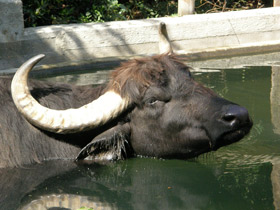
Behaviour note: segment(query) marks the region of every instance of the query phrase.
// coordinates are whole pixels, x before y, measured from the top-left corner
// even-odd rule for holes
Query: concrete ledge
[[[0,43],[5,42],[11,42],[19,40],[22,36],[24,26],[23,21],[22,4],[21,0],[0,0],[0,15],[1,13],[0,20]]]
[[[137,56],[144,56],[158,53],[158,26],[160,22],[165,22],[167,26],[167,30],[175,52],[186,56],[191,59],[200,59],[227,56],[241,55],[251,53],[259,53],[276,51],[280,51],[280,8],[268,8],[262,9],[199,15],[190,15],[182,17],[172,17],[143,20],[135,20],[118,22],[79,24],[61,25],[42,27],[24,29],[21,37],[14,41],[0,40],[0,70],[8,71],[17,67],[27,59],[37,54],[43,53],[47,56],[40,64],[48,65],[69,66],[84,63],[88,64],[103,61],[119,60]]]

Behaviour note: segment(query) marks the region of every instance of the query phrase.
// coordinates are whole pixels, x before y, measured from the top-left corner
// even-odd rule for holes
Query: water
[[[150,158],[136,158],[107,165],[76,165],[71,162],[61,161],[54,161],[32,166],[22,169],[7,169],[0,172],[1,188],[0,209],[39,209],[43,206],[50,208],[59,206],[64,207],[55,209],[77,209],[83,206],[108,209],[202,209],[208,210],[229,209],[280,209],[280,80],[280,68],[275,66],[254,66],[235,69],[196,69],[193,73],[196,80],[211,88],[224,97],[246,107],[249,111],[254,122],[254,126],[250,134],[240,142],[200,156],[189,161],[177,160],[162,160]],[[93,74],[84,72],[80,75],[61,75],[46,79],[83,84],[107,82],[108,71],[97,71]]]

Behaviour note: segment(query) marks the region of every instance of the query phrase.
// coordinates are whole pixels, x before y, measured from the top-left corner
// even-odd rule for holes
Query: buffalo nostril
[[[234,122],[232,121],[236,120],[236,116],[235,116],[231,114],[225,114],[222,118],[224,121],[229,122]]]
[[[222,117],[223,122],[232,126],[234,126],[240,124],[246,123],[250,121],[249,119],[249,115],[247,109],[243,107],[236,105],[230,105],[226,107],[226,112]]]

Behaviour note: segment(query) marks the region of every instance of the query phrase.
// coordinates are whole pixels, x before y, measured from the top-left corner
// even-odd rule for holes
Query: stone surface
[[[24,26],[23,23],[22,3],[21,0],[0,0],[0,43],[3,42],[11,42],[16,41],[20,39],[22,35]]]
[[[144,56],[158,53],[158,26],[160,22],[166,22],[167,30],[174,52],[185,55],[193,59],[210,58],[222,56],[244,55],[250,53],[258,53],[275,51],[280,50],[280,7],[270,8],[242,11],[209,14],[191,15],[180,17],[168,17],[143,20],[121,21],[102,23],[74,24],[49,26],[23,29],[22,36],[17,36],[9,38],[1,38],[0,45],[0,71],[5,70],[18,68],[24,61],[33,56],[41,53],[46,54],[46,58],[39,64],[52,65],[72,65],[72,63],[84,63],[123,59],[138,56]],[[11,1],[0,0],[1,6]],[[15,34],[11,28],[9,34]],[[19,1],[12,1],[15,3]]]

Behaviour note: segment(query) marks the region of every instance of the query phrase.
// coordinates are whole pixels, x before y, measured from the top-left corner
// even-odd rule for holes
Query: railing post
[[[195,8],[195,0],[178,0],[178,15],[181,16],[185,15],[194,14]]]
[[[274,0],[273,3],[274,8],[275,7],[279,7],[280,5],[280,0]]]

